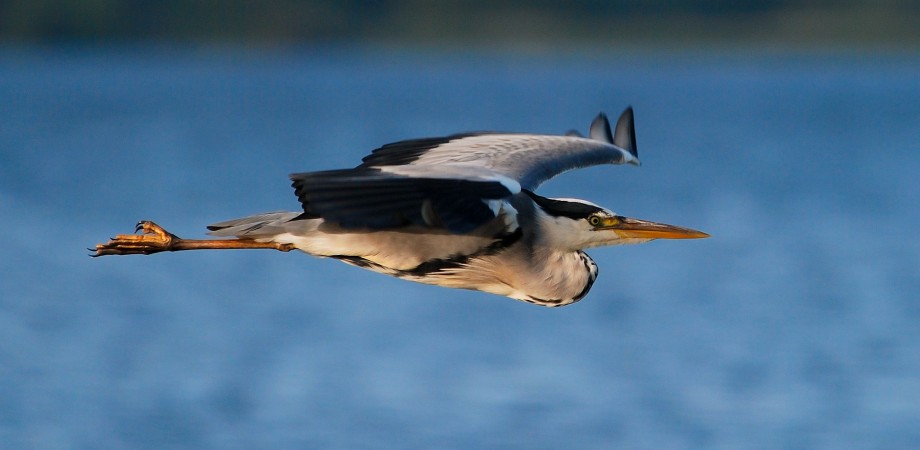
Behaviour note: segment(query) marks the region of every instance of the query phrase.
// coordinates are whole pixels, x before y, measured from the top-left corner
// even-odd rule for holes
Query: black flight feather
[[[460,234],[469,232],[493,219],[496,215],[484,200],[500,199],[510,196],[511,192],[500,181],[441,178],[417,178],[388,173],[375,168],[348,169],[295,174],[291,175],[292,184],[305,212],[302,218],[320,217],[346,228],[392,229],[412,225],[438,228],[442,227],[453,233]]]

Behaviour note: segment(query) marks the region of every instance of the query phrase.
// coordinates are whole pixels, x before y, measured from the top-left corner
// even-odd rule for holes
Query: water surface
[[[920,302],[920,244],[916,238],[920,134],[920,60],[910,54],[769,54],[632,52],[584,55],[436,54],[332,47],[263,54],[230,50],[186,52],[134,47],[102,49],[7,49],[0,51],[0,274],[0,440],[18,448],[202,447],[207,448],[477,448],[904,448],[920,446]],[[291,172],[355,166],[371,148],[399,139],[484,129],[553,133],[586,128],[598,110],[614,115],[629,104],[635,108],[642,167],[599,167],[565,175],[541,187],[542,195],[586,198],[627,215],[688,226],[712,233],[712,239],[592,250],[602,274],[584,301],[562,309],[546,309],[491,295],[408,283],[302,254],[235,251],[89,259],[84,248],[151,218],[183,237],[202,237],[206,224],[253,213],[299,207],[286,177]]]

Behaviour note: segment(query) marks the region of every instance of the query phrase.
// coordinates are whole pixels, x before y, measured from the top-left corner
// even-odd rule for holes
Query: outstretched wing
[[[305,212],[297,218],[322,218],[346,228],[390,229],[413,225],[444,229],[456,234],[467,233],[495,219],[500,212],[502,201],[526,189],[532,190],[542,182],[567,170],[601,164],[638,164],[632,109],[628,107],[620,117],[613,134],[606,116],[602,113],[592,122],[589,139],[570,132],[564,136],[499,133],[467,133],[438,138],[416,139],[385,145],[363,159],[363,164],[354,169],[292,174],[291,180]]]
[[[419,168],[398,166],[392,167],[347,169],[295,174],[291,175],[295,192],[304,207],[303,218],[320,217],[346,228],[389,229],[412,225],[446,229],[455,234],[467,233],[494,219],[498,213],[500,204],[496,201],[520,192],[520,185],[514,181],[482,169],[465,167]]]
[[[568,170],[602,164],[639,164],[635,139],[633,112],[630,106],[621,115],[612,134],[607,116],[602,113],[592,122],[589,139],[570,133],[564,136],[503,133],[467,133],[438,138],[415,139],[388,144],[375,150],[365,158],[359,168],[398,166],[426,166],[462,165],[479,167],[518,181],[524,189],[534,190],[540,183]]]

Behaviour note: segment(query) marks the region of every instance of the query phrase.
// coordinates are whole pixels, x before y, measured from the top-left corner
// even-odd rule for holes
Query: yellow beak
[[[707,238],[711,235],[700,231],[682,227],[666,224],[619,216],[617,216],[609,219],[598,228],[611,230],[617,233],[620,237],[625,238],[654,239],[690,239]]]

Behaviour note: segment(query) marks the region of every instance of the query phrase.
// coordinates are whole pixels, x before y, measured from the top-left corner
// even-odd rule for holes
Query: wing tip
[[[627,152],[632,157],[627,163],[638,165],[638,155],[635,132],[633,107],[631,105],[626,107],[619,117],[612,132],[609,119],[604,112],[600,112],[591,123],[589,135],[591,139],[611,144]]]
[[[638,154],[634,121],[634,116],[633,107],[630,105],[622,112],[617,122],[613,135],[613,139],[611,143],[629,152],[633,157],[638,158]]]
[[[611,144],[613,144],[614,140],[611,130],[608,117],[604,112],[600,112],[591,123],[589,131],[589,137],[594,140]]]

